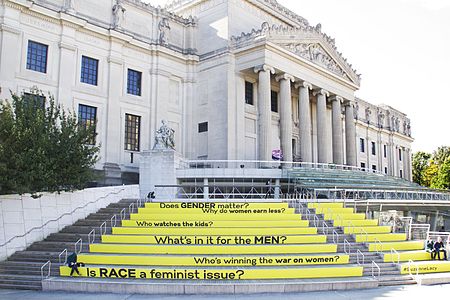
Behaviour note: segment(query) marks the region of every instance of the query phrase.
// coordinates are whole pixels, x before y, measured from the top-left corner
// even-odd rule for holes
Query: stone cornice
[[[129,43],[138,45],[139,48],[150,49],[156,44],[153,40],[145,39],[133,33],[134,32],[111,30],[102,24],[89,19],[88,17],[75,14],[68,14],[64,11],[62,6],[58,12],[54,7],[48,7],[42,2],[38,0],[34,2],[22,0],[0,0],[4,5],[19,10],[22,16],[30,16],[57,26],[67,26],[85,34],[99,38],[105,41],[115,41],[124,44]],[[199,61],[194,49],[185,49],[169,47],[173,52],[183,56],[182,60],[192,61]],[[60,29],[55,29],[55,34],[60,34]],[[135,4],[140,1],[131,1]],[[5,26],[3,30],[8,30]],[[132,0],[123,0],[127,2]],[[162,48],[157,50],[162,51]]]
[[[18,35],[20,35],[21,31],[8,25],[4,24],[0,24],[0,31],[2,31],[12,33]]]
[[[321,32],[320,26],[300,28],[285,26],[270,25],[265,21],[259,30],[254,29],[248,33],[243,33],[239,36],[232,36],[230,40],[230,47],[236,49],[248,46],[256,42],[266,41],[270,41],[283,47],[301,57],[317,64],[314,60],[299,54],[288,46],[288,44],[300,44],[304,42],[311,44],[319,44],[324,50],[317,49],[319,53],[325,51],[322,56],[326,55],[331,57],[335,62],[330,61],[330,58],[325,58],[326,66],[331,72],[352,82],[358,86],[360,85],[360,75],[352,67],[337,49],[334,39]]]

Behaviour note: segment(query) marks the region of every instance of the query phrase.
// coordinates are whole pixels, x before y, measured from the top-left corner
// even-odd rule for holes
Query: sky
[[[278,0],[278,2],[308,20],[311,25],[322,23],[322,31],[335,39],[338,49],[362,76],[361,89],[356,92],[356,96],[374,104],[387,104],[407,114],[411,121],[414,152],[421,151],[431,152],[441,146],[445,145],[450,146],[450,90],[450,43],[450,0]],[[167,3],[167,0],[146,0],[154,5]]]

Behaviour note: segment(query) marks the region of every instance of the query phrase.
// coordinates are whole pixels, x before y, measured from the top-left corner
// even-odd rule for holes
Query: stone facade
[[[137,0],[107,0],[101,1],[79,0],[2,0],[0,4],[0,74],[1,98],[9,98],[9,90],[16,92],[28,91],[33,86],[50,93],[65,107],[77,111],[82,104],[96,109],[96,143],[101,145],[100,159],[95,168],[109,174],[108,183],[120,182],[120,173],[138,173],[140,151],[151,149],[161,120],[166,120],[174,132],[175,150],[188,159],[257,160],[271,160],[271,150],[282,149],[285,160],[345,164],[387,170],[389,174],[410,178],[411,133],[410,122],[405,115],[387,106],[375,106],[354,97],[360,85],[360,76],[337,49],[333,38],[323,33],[320,24],[311,27],[308,21],[272,0],[197,0],[172,2],[165,8],[156,8]],[[30,40],[47,46],[46,72],[37,72],[28,66]],[[85,57],[97,60],[96,84],[87,84],[81,81]],[[130,70],[139,74],[139,93],[130,91]],[[138,130],[132,131],[128,128],[130,115],[133,119]],[[375,155],[367,154],[373,140],[376,144]],[[360,137],[366,142],[365,152],[360,151]],[[384,144],[388,149],[384,158]],[[130,135],[134,142],[130,148]]]

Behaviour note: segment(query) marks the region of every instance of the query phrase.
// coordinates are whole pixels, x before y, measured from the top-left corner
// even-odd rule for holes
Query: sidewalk
[[[240,295],[173,295],[169,296],[163,295],[139,295],[121,294],[99,293],[86,293],[82,292],[75,294],[70,294],[66,292],[48,292],[34,291],[12,290],[0,290],[0,299],[5,300],[67,300],[72,299],[81,300],[85,299],[106,300],[138,300],[142,299],[163,300],[176,300],[180,299],[187,300],[207,300],[211,299],[224,300],[267,300],[271,299],[284,300],[294,300],[303,299],[307,300],[352,299],[377,300],[384,299],[428,299],[431,295],[435,295],[445,299],[450,293],[450,284],[445,285],[425,286],[419,286],[415,285],[411,286],[387,287],[365,290],[339,291],[286,294],[262,294]]]

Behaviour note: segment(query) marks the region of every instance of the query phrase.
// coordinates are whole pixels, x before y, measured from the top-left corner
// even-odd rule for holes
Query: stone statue
[[[264,34],[270,31],[270,26],[268,22],[263,22],[261,26],[261,33]]]
[[[370,124],[370,117],[372,112],[370,108],[368,106],[365,110],[365,118],[367,123]]]
[[[159,23],[158,25],[159,33],[160,31],[159,38],[159,43],[162,45],[166,45],[166,47],[169,43],[169,41],[168,34],[170,29],[169,20],[166,18],[162,18]]]
[[[321,32],[322,27],[321,23],[318,23],[315,27],[314,29],[318,32]]]
[[[123,5],[122,2],[122,0],[116,0],[116,4],[114,5],[112,9],[113,17],[113,27],[114,29],[119,28],[124,17],[124,14],[126,10]]]
[[[174,134],[174,130],[167,125],[167,121],[166,120],[162,120],[161,122],[162,124],[160,128],[156,131],[155,139],[155,143],[153,149],[154,150],[175,149]]]

